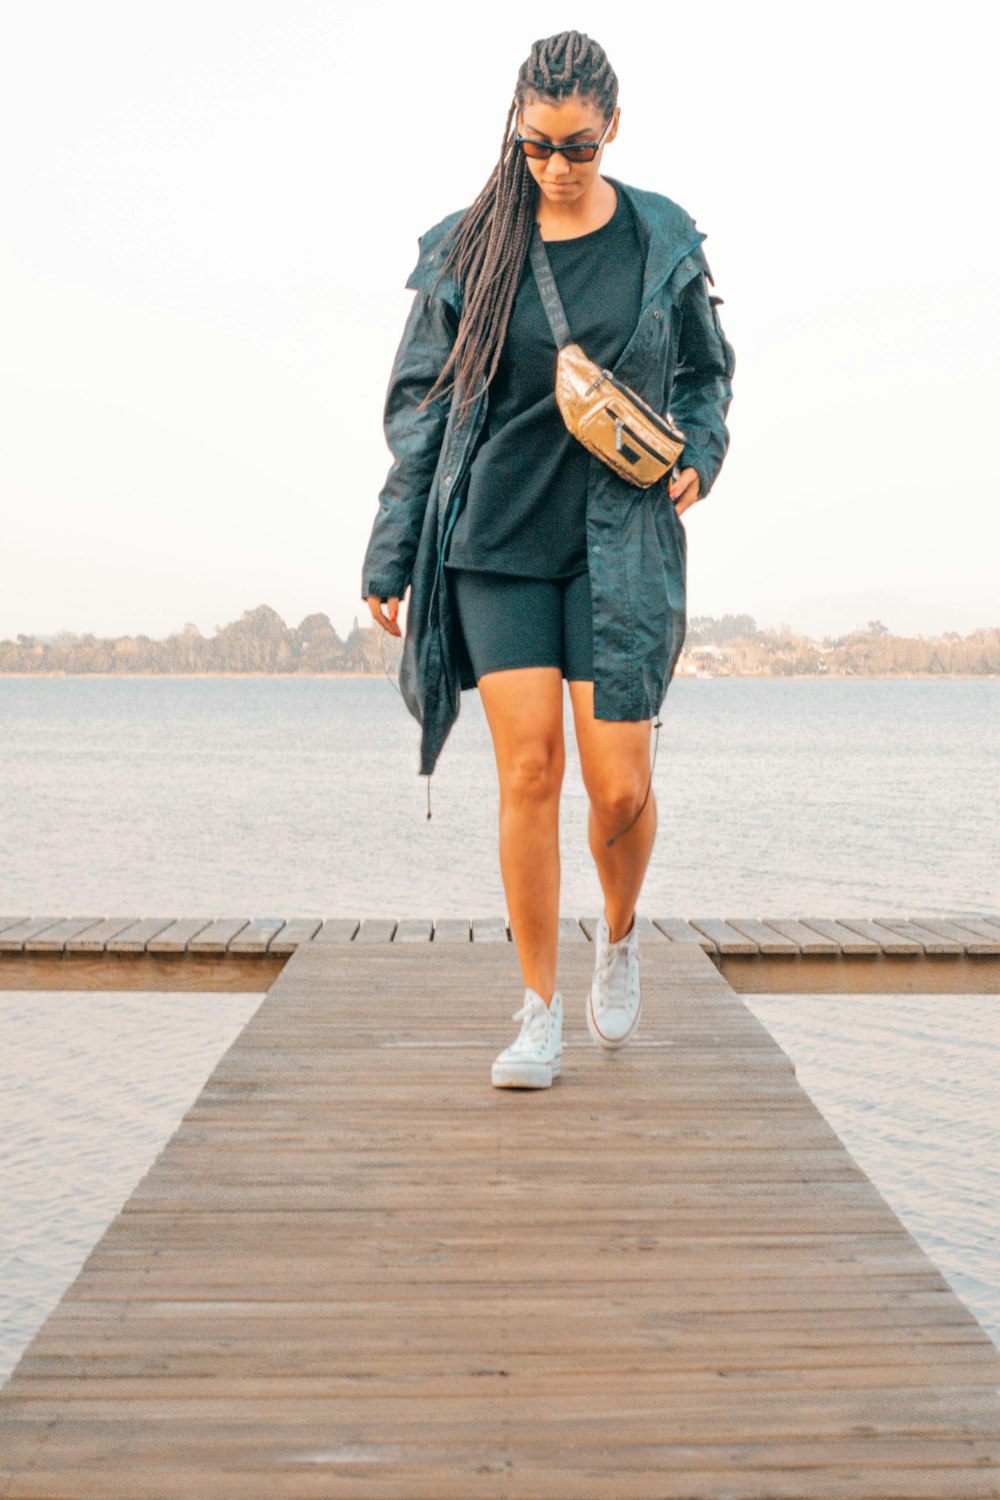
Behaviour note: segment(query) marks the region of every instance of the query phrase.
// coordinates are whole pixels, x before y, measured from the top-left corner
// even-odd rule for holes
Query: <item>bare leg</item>
[[[569,683],[583,778],[591,804],[588,825],[589,842],[602,888],[611,943],[619,941],[631,928],[638,898],[655,840],[658,819],[655,795],[651,786],[643,813],[635,817],[646,793],[650,772],[649,735],[651,720],[617,722],[593,718],[594,682],[577,680]],[[605,841],[622,831],[636,817],[634,825],[609,848]]]
[[[557,967],[560,872],[558,837],[559,802],[565,762],[562,673],[557,667],[529,667],[491,672],[481,675],[478,685],[493,739],[500,789],[499,828],[500,861],[512,932],[525,982],[549,1004],[554,994]]]

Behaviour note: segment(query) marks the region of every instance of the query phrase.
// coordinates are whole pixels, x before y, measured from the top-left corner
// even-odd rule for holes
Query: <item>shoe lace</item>
[[[601,951],[598,958],[598,966],[602,980],[607,980],[616,962],[618,955],[616,950],[609,946]]]
[[[603,987],[610,991],[610,978],[616,964],[623,961],[630,966],[627,978],[630,982],[634,975],[638,973],[641,955],[641,951],[637,942],[630,941],[625,944],[623,939],[623,946],[609,944],[600,951],[597,959],[599,978]],[[627,937],[632,938],[634,934],[630,931]]]
[[[513,1013],[512,1019],[522,1019],[522,1025],[515,1045],[534,1044],[544,1039],[547,1032],[548,1021],[547,1008],[541,1010],[534,1006],[530,999],[526,999],[523,1005]]]

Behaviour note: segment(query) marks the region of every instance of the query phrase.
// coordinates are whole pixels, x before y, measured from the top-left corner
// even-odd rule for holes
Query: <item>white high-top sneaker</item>
[[[642,1010],[638,924],[634,915],[631,930],[615,944],[610,943],[610,929],[605,914],[601,914],[595,936],[595,965],[593,979],[586,1006],[587,1027],[593,1041],[602,1048],[610,1050],[619,1048],[632,1039],[637,1030]]]
[[[525,991],[524,1005],[513,1014],[513,1019],[523,1019],[519,1036],[497,1056],[492,1066],[492,1083],[497,1086],[547,1088],[560,1073],[563,1000],[561,991],[554,992],[550,1005],[530,986]]]

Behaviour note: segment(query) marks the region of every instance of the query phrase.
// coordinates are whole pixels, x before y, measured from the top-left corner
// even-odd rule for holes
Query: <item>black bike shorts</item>
[[[551,580],[456,568],[447,565],[457,612],[476,680],[488,672],[533,666],[558,666],[567,680],[593,680],[592,619],[589,571],[571,577]]]

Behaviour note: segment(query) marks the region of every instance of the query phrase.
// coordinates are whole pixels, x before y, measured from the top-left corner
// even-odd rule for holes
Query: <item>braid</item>
[[[512,121],[530,94],[555,103],[575,94],[593,101],[606,120],[617,104],[618,80],[601,46],[586,34],[570,30],[536,41],[519,71],[502,138],[500,156],[484,188],[445,238],[448,249],[437,278],[449,273],[465,291],[455,345],[439,375],[417,410],[423,410],[437,396],[462,391],[461,406],[470,404],[484,375],[488,387],[496,371],[526,258],[540,194],[521,149],[513,144]]]

